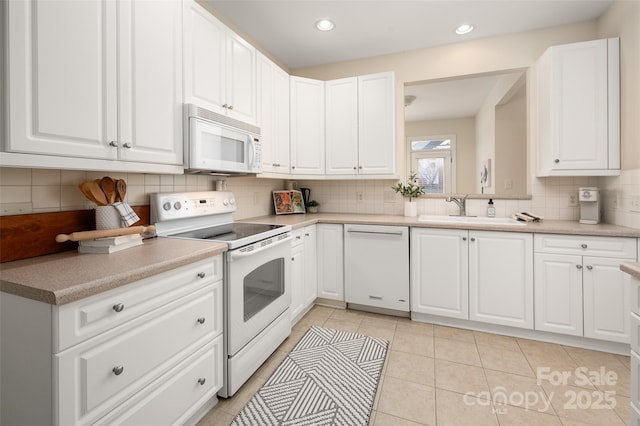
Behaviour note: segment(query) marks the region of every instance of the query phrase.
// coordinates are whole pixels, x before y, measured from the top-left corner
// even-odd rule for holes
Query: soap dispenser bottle
[[[490,199],[488,203],[487,212],[487,216],[490,217],[495,217],[495,208],[492,199]]]

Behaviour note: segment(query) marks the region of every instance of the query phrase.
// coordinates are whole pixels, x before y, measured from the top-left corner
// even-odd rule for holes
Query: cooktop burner
[[[275,225],[252,223],[235,222],[201,229],[173,234],[172,236],[176,237],[222,241],[229,242],[239,240],[259,234],[278,229],[284,227],[284,225]]]

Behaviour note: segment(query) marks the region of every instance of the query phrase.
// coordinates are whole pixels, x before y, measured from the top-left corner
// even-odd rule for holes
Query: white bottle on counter
[[[488,203],[487,212],[487,217],[495,217],[495,207],[494,207],[492,199],[490,199]]]

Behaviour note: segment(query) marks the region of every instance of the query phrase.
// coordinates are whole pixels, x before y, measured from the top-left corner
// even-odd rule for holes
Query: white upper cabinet
[[[291,86],[290,98],[291,118],[290,148],[291,158],[291,175],[323,175],[325,170],[325,121],[324,117],[325,107],[325,85],[324,81],[292,76],[290,80]]]
[[[257,107],[256,86],[256,49],[228,28],[205,9],[192,0],[188,0],[184,2],[185,24],[184,37],[185,45],[185,77],[184,81],[185,91],[185,102],[196,104],[206,109],[238,119],[252,124],[256,122]]]
[[[356,175],[361,174],[374,175],[395,174],[395,81],[393,72],[382,73],[329,81],[326,82],[326,105],[325,109],[326,125],[326,175]]]
[[[257,63],[258,93],[258,106],[257,123],[261,131],[263,173],[289,173],[289,160],[290,156],[289,147],[289,125],[290,121],[289,102],[289,75],[266,57],[259,53]]]
[[[549,47],[533,69],[537,77],[533,83],[537,85],[534,112],[534,121],[537,117],[538,147],[538,176],[578,176],[582,175],[605,176],[618,175],[620,171],[620,85],[619,62],[619,38],[611,38]]]
[[[80,158],[174,165],[182,164],[182,12],[180,1],[154,2],[139,1],[121,2],[91,0],[80,2],[17,1],[8,3],[9,42],[8,47],[8,136],[5,150],[12,153],[49,155],[57,158],[30,156],[19,165],[28,166],[33,158],[33,165],[64,168],[78,168],[78,164],[65,158]],[[81,164],[84,169],[105,168],[120,170],[137,169],[139,167],[89,161]],[[48,158],[45,164],[35,158]]]

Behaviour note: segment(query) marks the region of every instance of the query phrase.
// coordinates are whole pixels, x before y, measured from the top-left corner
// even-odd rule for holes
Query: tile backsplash
[[[193,175],[150,175],[144,174],[31,169],[0,168],[0,214],[5,215],[85,209],[93,208],[93,204],[86,200],[78,188],[78,183],[107,175],[126,180],[128,187],[126,201],[132,205],[149,204],[148,194],[156,192],[170,192],[214,190],[216,181],[221,177]],[[570,205],[570,195],[577,196],[578,188],[585,186],[597,186],[601,188],[604,198],[604,222],[640,229],[640,210],[637,206],[640,201],[640,170],[625,171],[618,177],[560,177],[532,179],[532,198],[528,200],[494,200],[497,216],[508,216],[519,211],[530,211],[551,220],[579,220],[579,207]],[[403,215],[404,199],[392,190],[393,180],[311,180],[293,179],[297,188],[306,187],[311,189],[311,198],[318,201],[322,212],[384,214]],[[273,214],[272,190],[284,189],[285,180],[247,177],[226,178],[228,190],[233,191],[236,197],[238,209],[233,217],[240,219]],[[440,198],[419,198],[418,203],[418,214],[457,214],[457,206]],[[467,213],[471,215],[486,216],[487,199],[472,199],[467,201]]]

